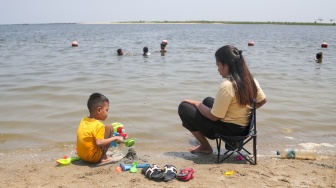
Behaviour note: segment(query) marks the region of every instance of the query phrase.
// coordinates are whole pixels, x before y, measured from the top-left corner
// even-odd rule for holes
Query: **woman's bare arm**
[[[215,116],[211,113],[211,108],[210,108],[206,106],[200,102],[195,100],[185,100],[182,102],[187,102],[193,105],[199,110],[202,115],[213,121],[215,121],[219,120],[219,118]]]

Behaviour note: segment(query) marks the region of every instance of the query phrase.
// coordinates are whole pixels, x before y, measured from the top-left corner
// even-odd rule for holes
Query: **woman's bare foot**
[[[105,155],[104,157],[103,155],[100,161],[102,163],[106,163],[112,161],[112,157]]]
[[[212,154],[213,152],[212,148],[210,147],[204,147],[201,145],[191,148],[189,148],[189,151],[192,153],[199,153],[208,154]]]

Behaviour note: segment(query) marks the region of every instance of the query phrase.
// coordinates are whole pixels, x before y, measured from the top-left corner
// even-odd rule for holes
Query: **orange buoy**
[[[328,46],[329,45],[325,42],[324,41],[321,45],[322,48],[327,48]]]
[[[254,42],[253,41],[249,41],[251,42],[248,42],[248,46],[254,46]]]
[[[78,45],[77,41],[73,41],[72,44],[73,47],[77,47]]]

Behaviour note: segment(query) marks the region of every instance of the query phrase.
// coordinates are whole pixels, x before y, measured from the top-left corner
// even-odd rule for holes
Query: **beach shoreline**
[[[267,155],[258,155],[258,165],[251,165],[245,161],[239,161],[232,156],[227,162],[216,164],[217,154],[208,155],[200,154],[191,154],[184,148],[179,148],[175,146],[148,145],[138,146],[134,147],[137,153],[139,163],[143,163],[156,164],[162,168],[167,164],[174,165],[178,170],[182,168],[189,167],[195,170],[195,178],[187,182],[182,182],[175,179],[169,182],[158,182],[148,179],[141,172],[140,168],[138,173],[122,172],[115,172],[115,168],[119,166],[119,161],[113,162],[105,165],[89,164],[82,161],[78,161],[66,166],[58,166],[55,161],[65,155],[69,157],[77,156],[73,146],[58,147],[50,147],[42,149],[36,149],[14,150],[1,153],[1,163],[0,182],[3,187],[85,187],[89,186],[100,187],[104,186],[113,187],[123,186],[124,187],[225,187],[229,186],[240,187],[334,187],[336,183],[335,177],[336,173],[336,155],[333,153],[328,153],[320,154],[316,160],[281,159],[277,156]],[[234,171],[235,174],[228,176],[224,174],[228,171]]]
[[[117,25],[138,24],[148,25],[155,24],[175,24],[179,25],[188,24],[194,25],[192,24],[251,24],[272,25],[296,25],[317,26],[336,26],[335,23],[325,23],[305,22],[276,22],[272,21],[266,22],[260,22],[240,21],[210,21],[203,20],[199,21],[134,21],[114,22],[83,22],[77,23],[75,24],[94,25],[107,25],[112,24]]]

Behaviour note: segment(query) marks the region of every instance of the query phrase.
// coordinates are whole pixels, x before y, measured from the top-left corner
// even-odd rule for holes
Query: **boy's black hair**
[[[103,94],[98,93],[94,93],[92,94],[91,94],[88,100],[87,105],[88,108],[90,113],[94,111],[97,107],[102,106],[100,107],[104,106],[104,102],[108,102],[109,104],[109,102],[108,98],[103,95]]]

